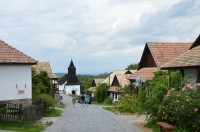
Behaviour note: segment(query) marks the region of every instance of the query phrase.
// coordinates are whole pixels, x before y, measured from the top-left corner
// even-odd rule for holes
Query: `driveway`
[[[66,108],[64,110],[62,114],[51,126],[47,127],[44,131],[45,132],[141,132],[140,128],[138,126],[134,125],[131,116],[117,115],[111,112],[105,110],[101,107],[94,105],[89,105],[88,107],[84,107],[80,104],[76,102],[76,108],[72,107],[71,97],[66,95],[62,95],[63,97],[63,103],[66,104]]]

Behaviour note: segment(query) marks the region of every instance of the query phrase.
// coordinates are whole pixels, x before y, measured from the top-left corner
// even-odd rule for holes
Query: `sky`
[[[77,74],[96,74],[115,71],[113,70],[124,70],[128,65],[139,62],[146,42],[192,42],[197,38],[200,33],[200,0],[0,0],[0,39],[29,56],[39,61],[46,61],[50,62],[53,73],[67,73],[67,69],[72,58],[76,68]]]

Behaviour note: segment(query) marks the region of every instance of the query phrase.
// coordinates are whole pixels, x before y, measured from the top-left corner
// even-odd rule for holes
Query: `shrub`
[[[56,101],[57,100],[53,99],[53,97],[47,94],[41,94],[40,99],[40,103],[44,104],[44,111],[45,111],[50,107],[54,107],[55,103],[56,105]]]
[[[113,99],[109,97],[107,97],[104,101],[104,103],[110,105],[108,104],[112,104]]]
[[[129,95],[128,94],[121,96],[120,100],[119,101],[118,103],[117,101],[117,110],[120,112],[125,112],[134,113],[139,112],[139,113],[143,112],[143,108],[141,107],[140,103],[137,98],[137,95]]]
[[[147,99],[144,104],[144,107],[147,112],[147,113],[150,117],[150,118],[154,120],[158,117],[158,113],[159,107],[161,104],[163,100],[164,95],[166,95],[167,90],[165,85],[156,85],[155,87],[151,89],[150,93],[147,98]]]
[[[184,88],[180,91],[171,90],[171,91],[167,93],[169,94],[165,96],[161,106],[160,107],[159,111],[160,117],[160,119],[171,123],[182,128],[189,129],[189,131],[200,131],[200,104],[199,100],[200,96],[200,90],[199,88],[195,89],[190,87],[191,88],[187,87],[189,88]]]

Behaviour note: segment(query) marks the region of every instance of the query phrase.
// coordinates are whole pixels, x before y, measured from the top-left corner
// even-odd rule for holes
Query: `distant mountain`
[[[82,74],[78,74],[79,77],[85,77],[89,76],[95,78],[107,78],[105,77],[109,76],[110,73],[104,72],[106,73],[103,73],[96,75]],[[61,77],[65,75],[67,73],[54,73],[56,76]]]
[[[61,77],[65,75],[67,73],[54,73],[56,76]]]

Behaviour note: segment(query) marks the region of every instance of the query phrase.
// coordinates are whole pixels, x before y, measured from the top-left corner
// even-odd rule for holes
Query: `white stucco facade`
[[[114,102],[118,101],[121,95],[119,94],[121,93],[111,92],[110,92],[109,96],[111,96],[109,97],[113,99],[113,103]]]
[[[58,85],[59,89],[59,91],[63,91],[65,87],[65,85],[67,82],[67,81],[61,85]]]
[[[196,84],[197,76],[197,69],[184,69],[184,79],[188,81],[188,83],[195,84]]]
[[[0,101],[9,100],[27,99],[32,99],[32,78],[31,69],[31,65],[0,65]]]
[[[79,96],[81,94],[80,91],[80,85],[65,85],[64,90],[65,93],[68,94],[72,94],[73,90],[75,93],[75,94]]]

